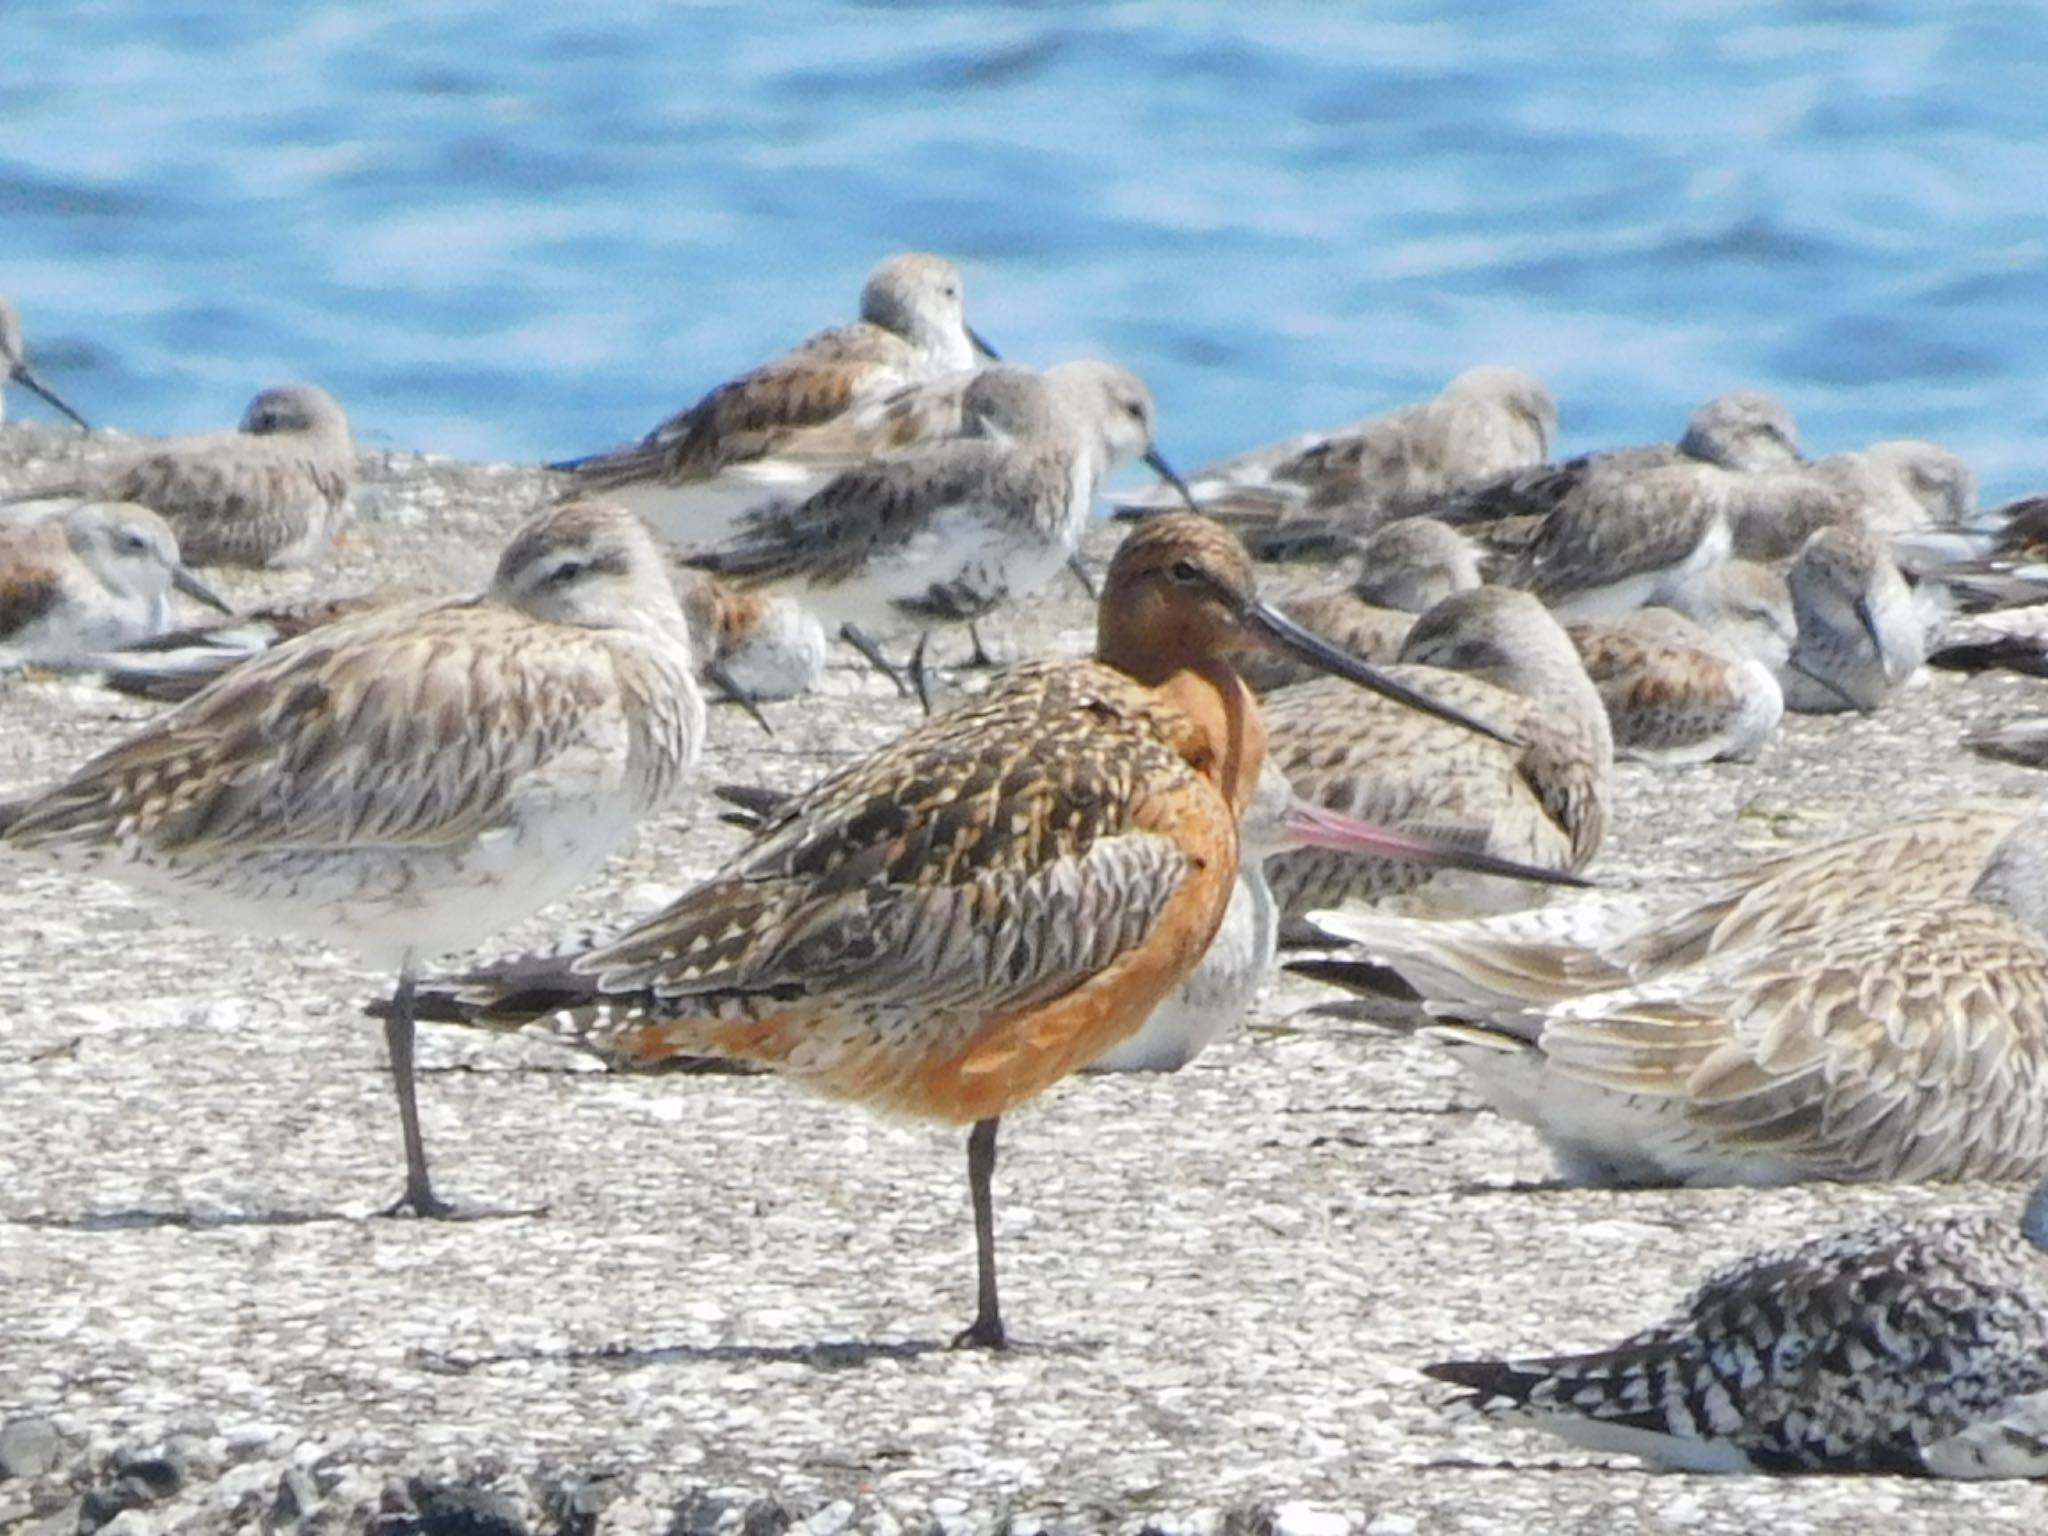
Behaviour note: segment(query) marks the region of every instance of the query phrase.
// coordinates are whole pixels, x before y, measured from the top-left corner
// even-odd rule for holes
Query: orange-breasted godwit
[[[694,1054],[758,1060],[824,1093],[905,1115],[970,1126],[968,1170],[976,1224],[979,1286],[976,1318],[958,1342],[1001,1346],[990,1188],[999,1118],[1128,1037],[1203,955],[1237,884],[1239,819],[1252,797],[1266,751],[1258,707],[1226,658],[1254,637],[1314,654],[1331,670],[1377,688],[1379,675],[1308,634],[1255,596],[1249,559],[1227,530],[1186,513],[1150,520],[1119,548],[1104,585],[1094,660],[1030,663],[773,810],[762,832],[725,869],[611,942],[572,953],[508,961],[419,998],[425,1016],[508,1029],[542,1021],[561,1037],[616,1060],[647,1062]],[[1292,820],[1303,835],[1377,849],[1391,835],[1349,826],[1304,805]]]

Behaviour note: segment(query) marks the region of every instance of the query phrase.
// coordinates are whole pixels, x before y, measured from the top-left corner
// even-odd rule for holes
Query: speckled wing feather
[[[181,553],[190,564],[262,564],[297,534],[280,526],[280,520],[308,517],[317,503],[332,512],[350,493],[350,476],[344,460],[311,450],[299,434],[260,435],[223,433],[185,440],[142,455],[121,468],[95,494],[148,506],[170,522],[179,535]]]
[[[1524,774],[1526,750],[1509,747],[1325,679],[1275,690],[1263,701],[1272,757],[1302,797],[1363,821],[1425,833],[1539,868],[1572,868],[1572,837]],[[1430,880],[1429,870],[1315,848],[1281,853],[1267,861],[1267,876],[1284,911],[1293,914],[1360,896],[1376,897],[1410,891]],[[1400,665],[1385,670],[1438,700],[1514,733],[1524,732],[1527,702],[1478,678],[1437,668]]]
[[[84,849],[138,842],[171,856],[350,845],[453,844],[488,831],[504,814],[515,787],[539,765],[585,755],[594,774],[629,732],[606,651],[566,629],[536,633],[532,621],[486,603],[402,604],[315,631],[251,661],[23,807],[6,833],[15,846]],[[638,760],[660,761],[648,747]]]
[[[1675,463],[1630,476],[1600,476],[1577,487],[1560,501],[1505,576],[1505,583],[1534,593],[1548,601],[1674,565],[1699,544],[1719,508],[1713,488],[1727,477],[1727,472],[1700,464]]]
[[[1540,1039],[1551,1070],[1596,1087],[1678,1100],[1689,1123],[1725,1151],[1768,1152],[1812,1176],[1851,1180],[2014,1176],[2038,1172],[2048,1154],[2048,1123],[2039,1086],[2048,1074],[2048,947],[2005,915],[1980,903],[1952,899],[1787,934],[1690,975],[1556,1008]]]
[[[903,548],[927,533],[934,509],[979,503],[1000,504],[1005,495],[1002,482],[1014,478],[1018,455],[1004,443],[976,437],[931,445],[912,456],[877,460],[845,470],[807,499],[794,505],[770,503],[746,514],[731,540],[689,552],[686,563],[745,584],[802,578],[817,586],[833,586],[862,572],[880,551]]]
[[[16,564],[0,575],[0,647],[60,608],[65,596],[63,582],[53,570]]]
[[[1993,1426],[2048,1386],[2048,1313],[2043,1306],[2043,1257],[2005,1223],[1971,1215],[1904,1228],[1883,1227],[1823,1238],[1737,1263],[1713,1274],[1671,1318],[1608,1349],[1582,1354],[1495,1361],[1454,1361],[1426,1367],[1428,1375],[1471,1389],[1458,1407],[1550,1428],[1584,1444],[1631,1449],[1678,1466],[2000,1476],[2000,1446],[1963,1445],[1974,1428]],[[2039,1442],[2002,1447],[2010,1461],[2039,1464]]]
[[[522,962],[477,976],[482,1022],[508,1023],[565,1007],[556,1028],[597,1050],[652,1056],[687,1049],[747,1054],[760,1040],[721,1032],[731,1021],[801,1017],[821,1037],[847,1025],[886,1043],[909,1020],[952,1020],[960,1044],[986,1021],[1067,993],[1143,942],[1191,875],[1190,856],[1169,836],[1177,797],[1212,792],[1171,745],[1186,723],[1121,674],[1089,662],[1016,667],[978,700],[940,717],[781,805],[757,839],[720,873],[612,943],[561,966]]]
[[[877,328],[859,323],[825,332],[787,354],[712,389],[695,404],[665,421],[638,443],[577,463],[573,470],[587,491],[656,478],[676,485],[698,481],[775,452],[793,433],[834,420],[888,373],[879,354],[890,343],[900,350],[904,343]]]

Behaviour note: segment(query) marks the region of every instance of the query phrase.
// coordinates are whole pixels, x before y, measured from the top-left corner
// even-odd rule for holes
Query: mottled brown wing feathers
[[[794,798],[726,871],[576,966],[610,991],[647,989],[666,999],[709,1007],[720,994],[827,995],[836,1003],[974,1005],[994,1012],[1070,987],[1144,936],[1186,875],[1187,859],[1170,839],[1144,825],[1142,784],[1185,782],[1193,774],[1140,716],[1153,705],[1129,680],[1089,663],[1062,663],[1016,669],[978,702],[914,731],[888,749]]]
[[[538,646],[515,667],[500,667],[507,633],[525,621],[486,606],[458,603],[424,615],[410,605],[327,626],[245,664],[132,739],[95,759],[29,807],[10,835],[23,845],[134,835],[165,852],[406,843],[445,844],[472,837],[502,817],[514,782],[593,730],[592,705],[608,696],[607,662],[596,651],[572,644]]]

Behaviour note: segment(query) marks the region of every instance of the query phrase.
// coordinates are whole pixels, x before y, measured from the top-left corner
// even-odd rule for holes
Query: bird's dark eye
[[[1200,568],[1192,561],[1183,559],[1173,562],[1168,571],[1169,577],[1177,583],[1190,585],[1198,582],[1201,578]]]
[[[549,574],[546,580],[558,584],[565,584],[579,577],[586,568],[584,561],[569,560],[557,565]]]

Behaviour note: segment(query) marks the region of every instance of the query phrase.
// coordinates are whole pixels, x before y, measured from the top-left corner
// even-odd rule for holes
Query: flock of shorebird
[[[1678,441],[1549,462],[1557,408],[1540,382],[1514,368],[1472,368],[1427,402],[1176,475],[1156,448],[1153,397],[1111,363],[1005,364],[967,324],[961,274],[940,256],[901,254],[868,276],[859,316],[716,388],[633,444],[557,466],[564,493],[517,532],[481,595],[356,597],[233,613],[190,567],[314,561],[347,520],[355,456],[342,407],[310,385],[264,390],[235,432],[166,441],[72,483],[22,487],[0,506],[0,657],[177,703],[58,784],[0,803],[0,847],[127,883],[208,922],[338,941],[398,978],[382,1017],[404,1133],[404,1211],[461,1215],[433,1190],[413,1092],[415,1023],[543,1030],[624,1070],[738,1057],[880,1110],[967,1126],[978,1308],[958,1343],[1002,1346],[991,1193],[999,1116],[1077,1070],[1175,1070],[1242,1016],[1286,941],[1345,945],[1294,968],[1352,992],[1346,1005],[1449,1050],[1499,1111],[1536,1129],[1573,1182],[1659,1184],[2034,1177],[2048,1169],[2048,814],[1995,804],[1952,808],[1655,895],[1586,891],[1537,906],[1545,885],[1578,885],[1604,839],[1616,756],[1675,766],[1756,754],[1788,711],[1877,711],[1928,662],[2048,672],[2039,502],[1980,513],[1968,465],[1925,441],[1809,460],[1781,404],[1750,392],[1708,401]],[[1981,1476],[2048,1473],[2048,1182],[2017,1223],[1958,1217],[1827,1238],[1716,1274],[1673,1319],[1595,1354],[1430,1366],[1476,1412],[1698,1469],[1824,1467]],[[926,702],[923,722],[794,796],[736,790],[754,835],[718,873],[615,937],[426,979],[425,961],[474,947],[583,882],[693,770],[706,729],[699,677],[751,708],[810,688],[838,636]],[[932,630],[978,622],[1072,573],[1104,477],[1142,458],[1162,481],[1116,506],[1132,526],[1101,581],[1092,658],[1027,662],[935,710],[923,658]],[[0,345],[10,377],[80,421],[26,362],[15,312],[0,299]],[[174,592],[223,612],[217,623],[173,627]],[[916,630],[906,682],[877,633]],[[1986,749],[2038,758],[2041,736],[2018,731]]]

